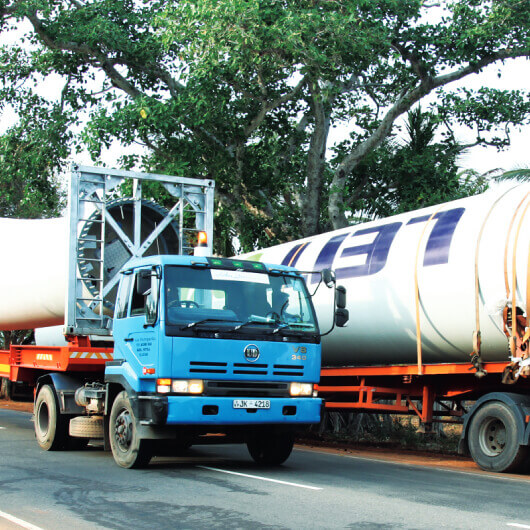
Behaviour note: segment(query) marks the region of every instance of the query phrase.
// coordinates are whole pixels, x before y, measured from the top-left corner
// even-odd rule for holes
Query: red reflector
[[[143,375],[151,375],[155,374],[155,368],[151,368],[143,367]]]

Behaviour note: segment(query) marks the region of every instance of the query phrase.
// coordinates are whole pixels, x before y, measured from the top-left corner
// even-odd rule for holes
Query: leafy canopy
[[[0,0],[4,32],[25,22],[31,26],[25,41],[2,48],[0,102],[14,106],[23,120],[31,115],[30,98],[39,97],[43,115],[32,139],[51,150],[50,167],[59,167],[65,150],[86,147],[97,162],[104,148],[116,140],[127,146],[143,145],[145,152],[123,157],[124,166],[187,176],[209,176],[217,180],[217,224],[219,249],[230,254],[232,236],[237,233],[245,250],[345,225],[363,211],[392,212],[396,203],[407,207],[442,198],[474,191],[474,184],[455,176],[457,141],[430,142],[420,155],[391,147],[397,133],[396,121],[429,95],[432,102],[428,114],[445,127],[463,124],[476,130],[476,145],[507,146],[510,129],[528,122],[530,100],[527,93],[514,91],[453,89],[451,85],[490,66],[530,55],[530,5],[527,0],[448,0],[436,5],[422,0],[185,0],[177,2],[146,0]],[[43,80],[51,77],[62,80],[60,93],[42,95],[39,90]],[[334,147],[333,127],[350,127],[350,139]],[[421,158],[437,159],[435,170],[427,174]],[[72,126],[82,127],[82,134],[72,134]],[[371,192],[376,189],[384,190],[375,200]],[[391,166],[403,168],[398,178]],[[21,164],[20,171],[27,174],[27,165]],[[383,205],[373,209],[374,200]]]

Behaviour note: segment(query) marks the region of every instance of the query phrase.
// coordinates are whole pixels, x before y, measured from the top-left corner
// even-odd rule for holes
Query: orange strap
[[[293,255],[288,264],[288,266],[292,266],[292,264],[300,253],[309,243],[310,242],[306,242],[302,244]]]
[[[527,211],[530,205],[529,201],[526,205],[521,216],[517,229],[513,247],[512,266],[512,334],[511,334],[513,343],[514,345],[517,332],[517,311],[516,302],[517,280],[516,260],[517,254],[517,247],[521,228]],[[527,305],[528,303],[528,275],[527,277]],[[527,315],[528,313],[528,304],[527,306]]]
[[[527,262],[526,287],[526,312],[527,316],[526,321],[526,326],[527,330],[525,334],[523,339],[523,343],[527,342],[530,338],[530,245],[529,248]]]
[[[525,338],[530,332],[530,245],[529,248],[527,262],[526,287],[526,306],[525,308],[527,316],[526,321],[526,326],[528,329],[527,333],[525,334]],[[528,340],[528,336],[525,340]]]
[[[508,189],[493,202],[482,224],[477,240],[475,251],[475,316],[476,324],[475,322],[476,329],[473,335],[473,350],[472,355],[475,354],[480,355],[480,337],[481,333],[480,326],[480,285],[478,261],[481,241],[486,224],[493,210],[500,200],[508,193],[513,190],[516,186]]]
[[[442,204],[429,218],[426,223],[420,236],[418,243],[415,260],[414,280],[415,296],[416,328],[417,355],[418,375],[423,375],[422,358],[422,345],[421,334],[420,311],[419,280],[418,279],[418,262],[422,240],[428,226],[437,213],[446,205]]]
[[[509,299],[510,295],[510,289],[508,275],[508,252],[509,242],[511,231],[517,215],[522,205],[527,198],[530,194],[529,191],[523,198],[518,205],[512,217],[509,227],[507,235],[505,244],[504,259],[504,274],[506,293],[506,299]]]

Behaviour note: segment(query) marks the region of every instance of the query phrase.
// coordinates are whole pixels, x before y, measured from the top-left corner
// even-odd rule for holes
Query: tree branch
[[[115,86],[125,92],[135,100],[143,94],[113,67],[113,61],[100,51],[92,49],[85,44],[80,44],[73,42],[61,42],[57,41],[50,36],[45,29],[41,21],[38,17],[36,11],[26,16],[32,24],[36,33],[50,49],[66,51],[70,51],[81,54],[89,59],[92,58],[96,60],[101,68],[107,75]]]
[[[16,1],[10,6],[6,6],[1,9],[0,10],[0,15],[1,17],[13,15],[19,7],[21,5],[24,3],[23,0],[18,0],[20,1]]]
[[[305,75],[294,88],[293,90],[278,98],[268,103],[264,102],[258,114],[253,118],[248,126],[244,130],[245,137],[248,138],[261,124],[269,112],[294,98],[303,88],[307,81],[307,77]]]
[[[526,50],[519,51],[510,49],[505,49],[489,55],[474,63],[449,73],[433,77],[424,77],[420,84],[407,92],[403,91],[394,104],[388,111],[377,128],[372,135],[354,148],[344,159],[334,173],[328,205],[330,218],[334,229],[342,228],[348,225],[344,210],[343,192],[347,177],[358,164],[374,149],[380,145],[390,132],[397,117],[409,110],[415,103],[435,89],[461,79],[473,73],[478,73],[485,67],[497,61],[509,58],[524,57],[530,57],[530,52]]]
[[[391,45],[402,57],[410,63],[413,70],[423,84],[427,84],[431,81],[431,77],[428,73],[426,68],[415,53],[410,51],[404,46],[394,41]]]

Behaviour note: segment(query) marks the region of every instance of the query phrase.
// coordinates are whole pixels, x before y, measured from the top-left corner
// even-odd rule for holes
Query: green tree
[[[419,106],[408,113],[406,125],[407,138],[404,144],[391,137],[369,155],[351,174],[346,184],[350,198],[345,204],[354,214],[353,219],[361,222],[370,219],[384,217],[484,192],[488,183],[484,176],[459,171],[457,158],[467,147],[456,143],[451,134],[440,135],[441,142],[435,141],[440,128],[440,118],[431,112],[423,112]],[[351,148],[351,140],[338,147],[335,164],[340,164]]]
[[[102,148],[117,139],[126,145],[143,144],[148,154],[123,159],[128,166],[137,164],[149,170],[193,176],[211,176],[217,180],[218,203],[217,220],[224,223],[220,230],[226,250],[234,226],[245,249],[347,225],[362,189],[351,188],[352,178],[396,132],[396,120],[427,96],[437,96],[433,108],[448,126],[459,123],[475,128],[478,144],[490,143],[501,148],[508,142],[503,132],[528,121],[530,102],[525,92],[489,90],[450,90],[451,84],[479,72],[490,65],[530,55],[530,5],[527,0],[448,0],[434,6],[423,0],[338,0],[334,2],[270,0],[184,0],[180,2],[120,0],[1,0],[0,5],[4,32],[26,20],[31,26],[27,42],[2,48],[2,100],[27,111],[20,102],[36,94],[32,84],[53,75],[65,81],[60,95],[47,97],[49,106],[61,101],[62,116],[70,125],[86,119],[84,132],[69,139],[74,148],[84,144],[97,160]],[[336,165],[329,157],[332,127],[347,124],[356,132]]]

